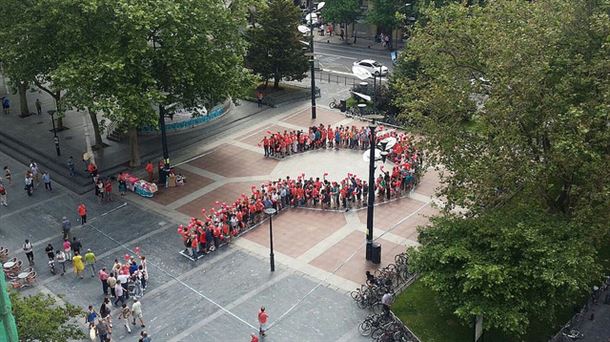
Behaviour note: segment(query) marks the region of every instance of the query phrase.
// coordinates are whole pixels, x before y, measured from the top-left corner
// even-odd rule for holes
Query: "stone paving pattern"
[[[268,226],[266,222],[220,250],[193,263],[177,253],[183,248],[176,230],[177,225],[186,222],[190,216],[199,216],[201,208],[210,208],[217,201],[232,201],[242,193],[249,193],[251,185],[290,174],[294,176],[303,172],[313,176],[328,172],[333,180],[350,172],[365,177],[367,168],[360,151],[315,151],[278,161],[264,158],[262,148],[255,145],[260,133],[268,130],[304,128],[312,123],[308,108],[302,108],[251,126],[251,131],[240,131],[213,142],[195,159],[177,156],[173,160],[185,160],[176,166],[187,178],[186,187],[163,189],[152,199],[141,198],[131,193],[110,203],[99,204],[91,193],[78,197],[56,183],[52,193],[37,189],[29,199],[22,188],[21,174],[25,166],[0,153],[0,165],[9,165],[13,170],[15,184],[9,188],[9,208],[0,207],[0,242],[22,260],[27,260],[19,248],[26,237],[35,242],[36,269],[39,275],[38,286],[22,291],[27,294],[40,291],[62,296],[63,300],[85,307],[90,303],[99,308],[103,295],[97,278],[76,279],[72,273],[52,276],[47,269],[44,248],[48,242],[59,248],[61,216],[67,216],[73,221],[73,232],[83,243],[84,249],[91,248],[98,256],[98,266],[111,266],[113,260],[129,253],[137,246],[148,259],[150,283],[142,302],[147,328],[156,341],[249,341],[249,334],[256,331],[256,311],[262,305],[267,306],[273,325],[265,341],[367,341],[357,333],[357,325],[368,313],[357,308],[347,293],[364,281],[364,271],[380,267],[364,261],[366,210],[330,211],[291,209],[281,212],[273,221],[276,273],[269,272]],[[411,197],[376,205],[375,234],[382,246],[382,267],[393,262],[393,256],[416,244],[416,225],[426,225],[427,217],[436,213],[430,195],[438,184],[436,176],[429,172]],[[353,123],[338,112],[318,108],[318,119],[314,123],[349,124]],[[76,208],[81,201],[89,207],[89,223],[78,227]],[[113,340],[137,341],[135,334],[129,335],[116,323]]]

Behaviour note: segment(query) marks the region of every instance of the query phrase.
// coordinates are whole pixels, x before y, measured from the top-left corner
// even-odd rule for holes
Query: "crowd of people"
[[[274,132],[268,131],[258,145],[263,147],[265,157],[283,158],[290,155],[318,149],[337,149],[341,148],[367,150],[370,146],[370,128],[367,126],[363,127],[338,125],[334,128],[330,125],[325,126],[321,124],[318,126],[312,126],[306,132],[303,130],[287,130]],[[402,164],[406,163],[413,165],[415,161],[421,163],[421,154],[415,147],[411,138],[404,133],[393,130],[385,130],[383,126],[379,126],[376,135],[376,141],[380,141],[391,136],[396,139],[397,143],[393,148],[392,153],[393,157],[392,161],[396,164]]]
[[[180,225],[177,231],[184,243],[186,250],[195,258],[213,251],[223,244],[254,226],[264,218],[264,209],[273,208],[279,211],[289,207],[306,207],[324,209],[346,210],[366,206],[369,192],[367,181],[351,173],[338,180],[327,180],[328,172],[319,177],[306,177],[304,173],[295,178],[288,177],[251,186],[251,195],[241,194],[233,203],[217,202],[215,208],[201,210],[201,218],[192,217],[187,225]],[[361,128],[342,126],[334,128],[321,126],[309,128],[308,135],[301,131],[269,132],[262,142],[267,156],[278,154],[282,156],[322,148],[341,148],[364,149],[368,148],[370,132],[367,127]],[[421,174],[422,156],[407,135],[394,131],[383,131],[377,138],[382,139],[391,137],[397,140],[387,157],[393,164],[392,170],[385,170],[382,165],[372,187],[378,200],[386,200],[403,196],[414,188]]]
[[[87,273],[92,278],[97,278],[101,284],[103,299],[99,311],[94,310],[94,305],[90,305],[86,314],[85,321],[89,326],[91,338],[103,342],[109,341],[112,333],[112,307],[116,306],[119,310],[117,317],[120,323],[124,325],[127,331],[131,334],[131,328],[128,324],[135,325],[138,321],[142,329],[145,327],[140,299],[144,294],[147,287],[149,276],[146,257],[142,254],[139,247],[134,247],[135,255],[125,254],[123,263],[115,258],[112,267],[98,266],[99,262],[96,255],[90,248],[84,249],[83,244],[77,237],[73,235],[71,222],[67,217],[63,217],[61,224],[63,236],[63,243],[59,248],[55,248],[52,243],[48,243],[44,250],[49,262],[49,268],[53,274],[58,273],[63,276],[70,271],[70,266],[77,279],[84,279]],[[22,247],[30,266],[34,266],[34,255],[33,244],[26,239]],[[86,224],[86,209],[83,213],[84,204],[81,204],[77,210],[81,218],[81,223]],[[140,341],[151,341],[151,338],[143,329],[140,334]],[[134,299],[131,307],[127,306],[130,298]]]

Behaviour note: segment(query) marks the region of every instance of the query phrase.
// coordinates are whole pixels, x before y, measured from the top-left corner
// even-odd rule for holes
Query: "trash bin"
[[[341,113],[342,112],[346,112],[346,100],[340,100],[340,105],[339,105]]]
[[[372,247],[371,258],[371,262],[373,262],[375,264],[380,264],[381,262],[381,247],[380,243],[376,242],[373,242]]]

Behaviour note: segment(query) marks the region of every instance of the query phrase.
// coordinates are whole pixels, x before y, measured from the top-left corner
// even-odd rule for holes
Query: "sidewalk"
[[[390,52],[390,50],[378,43],[371,39],[367,38],[363,38],[357,37],[355,45],[353,42],[353,38],[351,35],[345,40],[341,40],[340,36],[334,32],[332,36],[329,36],[327,32],[322,37],[317,30],[314,34],[314,39],[315,43],[322,43],[344,47],[348,49],[360,49],[384,51]],[[404,46],[404,42],[400,41],[397,44],[397,50],[401,50]]]

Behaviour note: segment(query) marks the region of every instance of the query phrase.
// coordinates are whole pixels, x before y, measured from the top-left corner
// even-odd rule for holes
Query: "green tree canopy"
[[[60,342],[71,340],[79,340],[86,337],[79,325],[73,320],[80,317],[83,313],[81,309],[68,303],[61,305],[50,295],[38,293],[39,294],[28,296],[23,296],[11,291],[10,296],[19,336],[20,341],[37,341]]]
[[[599,264],[597,250],[609,239],[610,199],[610,131],[608,127],[610,108],[610,8],[608,3],[591,0],[572,2],[556,0],[522,1],[500,0],[478,5],[450,4],[440,8],[430,6],[424,10],[426,25],[417,24],[406,50],[401,56],[392,84],[404,119],[420,132],[430,161],[443,167],[441,196],[447,201],[445,216],[432,220],[432,227],[421,232],[422,247],[415,254],[416,264],[426,283],[438,293],[440,306],[469,323],[475,315],[482,315],[488,325],[517,334],[523,333],[530,317],[544,318],[563,304],[582,298],[598,274]],[[466,217],[452,216],[449,209],[461,208]]]
[[[301,13],[291,0],[270,0],[267,6],[260,10],[260,17],[256,26],[252,28],[248,34],[250,45],[246,59],[248,66],[265,80],[274,78],[274,87],[277,88],[281,79],[294,80],[302,80],[306,75],[308,67],[308,59],[305,55],[303,49],[304,45],[299,41],[304,38],[297,30],[300,20]]]
[[[346,24],[350,24],[354,22],[360,18],[362,11],[358,0],[330,0],[326,2],[324,8],[322,9],[322,13],[325,21],[329,22]]]
[[[245,10],[249,1],[220,2],[211,0],[178,2],[157,0],[142,2],[123,0],[86,0],[30,1],[0,0],[0,4],[10,12],[11,21],[0,26],[0,36],[3,40],[2,59],[8,61],[8,71],[18,79],[33,80],[38,86],[47,90],[58,102],[66,93],[68,104],[77,108],[103,112],[113,122],[130,130],[131,165],[139,165],[136,129],[143,126],[157,127],[159,119],[154,105],[178,102],[188,105],[197,104],[212,106],[229,97],[243,94],[253,79],[244,66],[246,44],[241,29],[245,24]]]
[[[430,19],[425,27],[416,27],[407,50],[402,56],[393,84],[394,90],[400,94],[398,102],[409,122],[415,122],[424,134],[430,157],[446,169],[443,194],[451,207],[456,205],[467,208],[472,215],[500,206],[518,194],[528,194],[531,201],[578,222],[597,240],[607,237],[609,216],[609,168],[610,132],[608,128],[609,103],[610,25],[608,5],[594,1],[568,2],[557,0],[531,1],[495,1],[482,6],[449,5],[439,9],[429,8],[425,15]]]
[[[588,245],[579,230],[559,215],[550,215],[543,209],[525,205],[504,207],[491,213],[472,218],[449,216],[432,218],[433,227],[421,230],[419,239],[423,246],[417,251],[410,251],[415,269],[423,275],[421,280],[438,294],[438,302],[441,308],[454,314],[466,324],[471,323],[476,316],[481,315],[485,320],[485,328],[497,328],[514,335],[524,334],[532,317],[542,320],[551,320],[559,309],[565,309],[587,294],[592,285],[600,279],[599,267],[595,261],[595,250]]]

